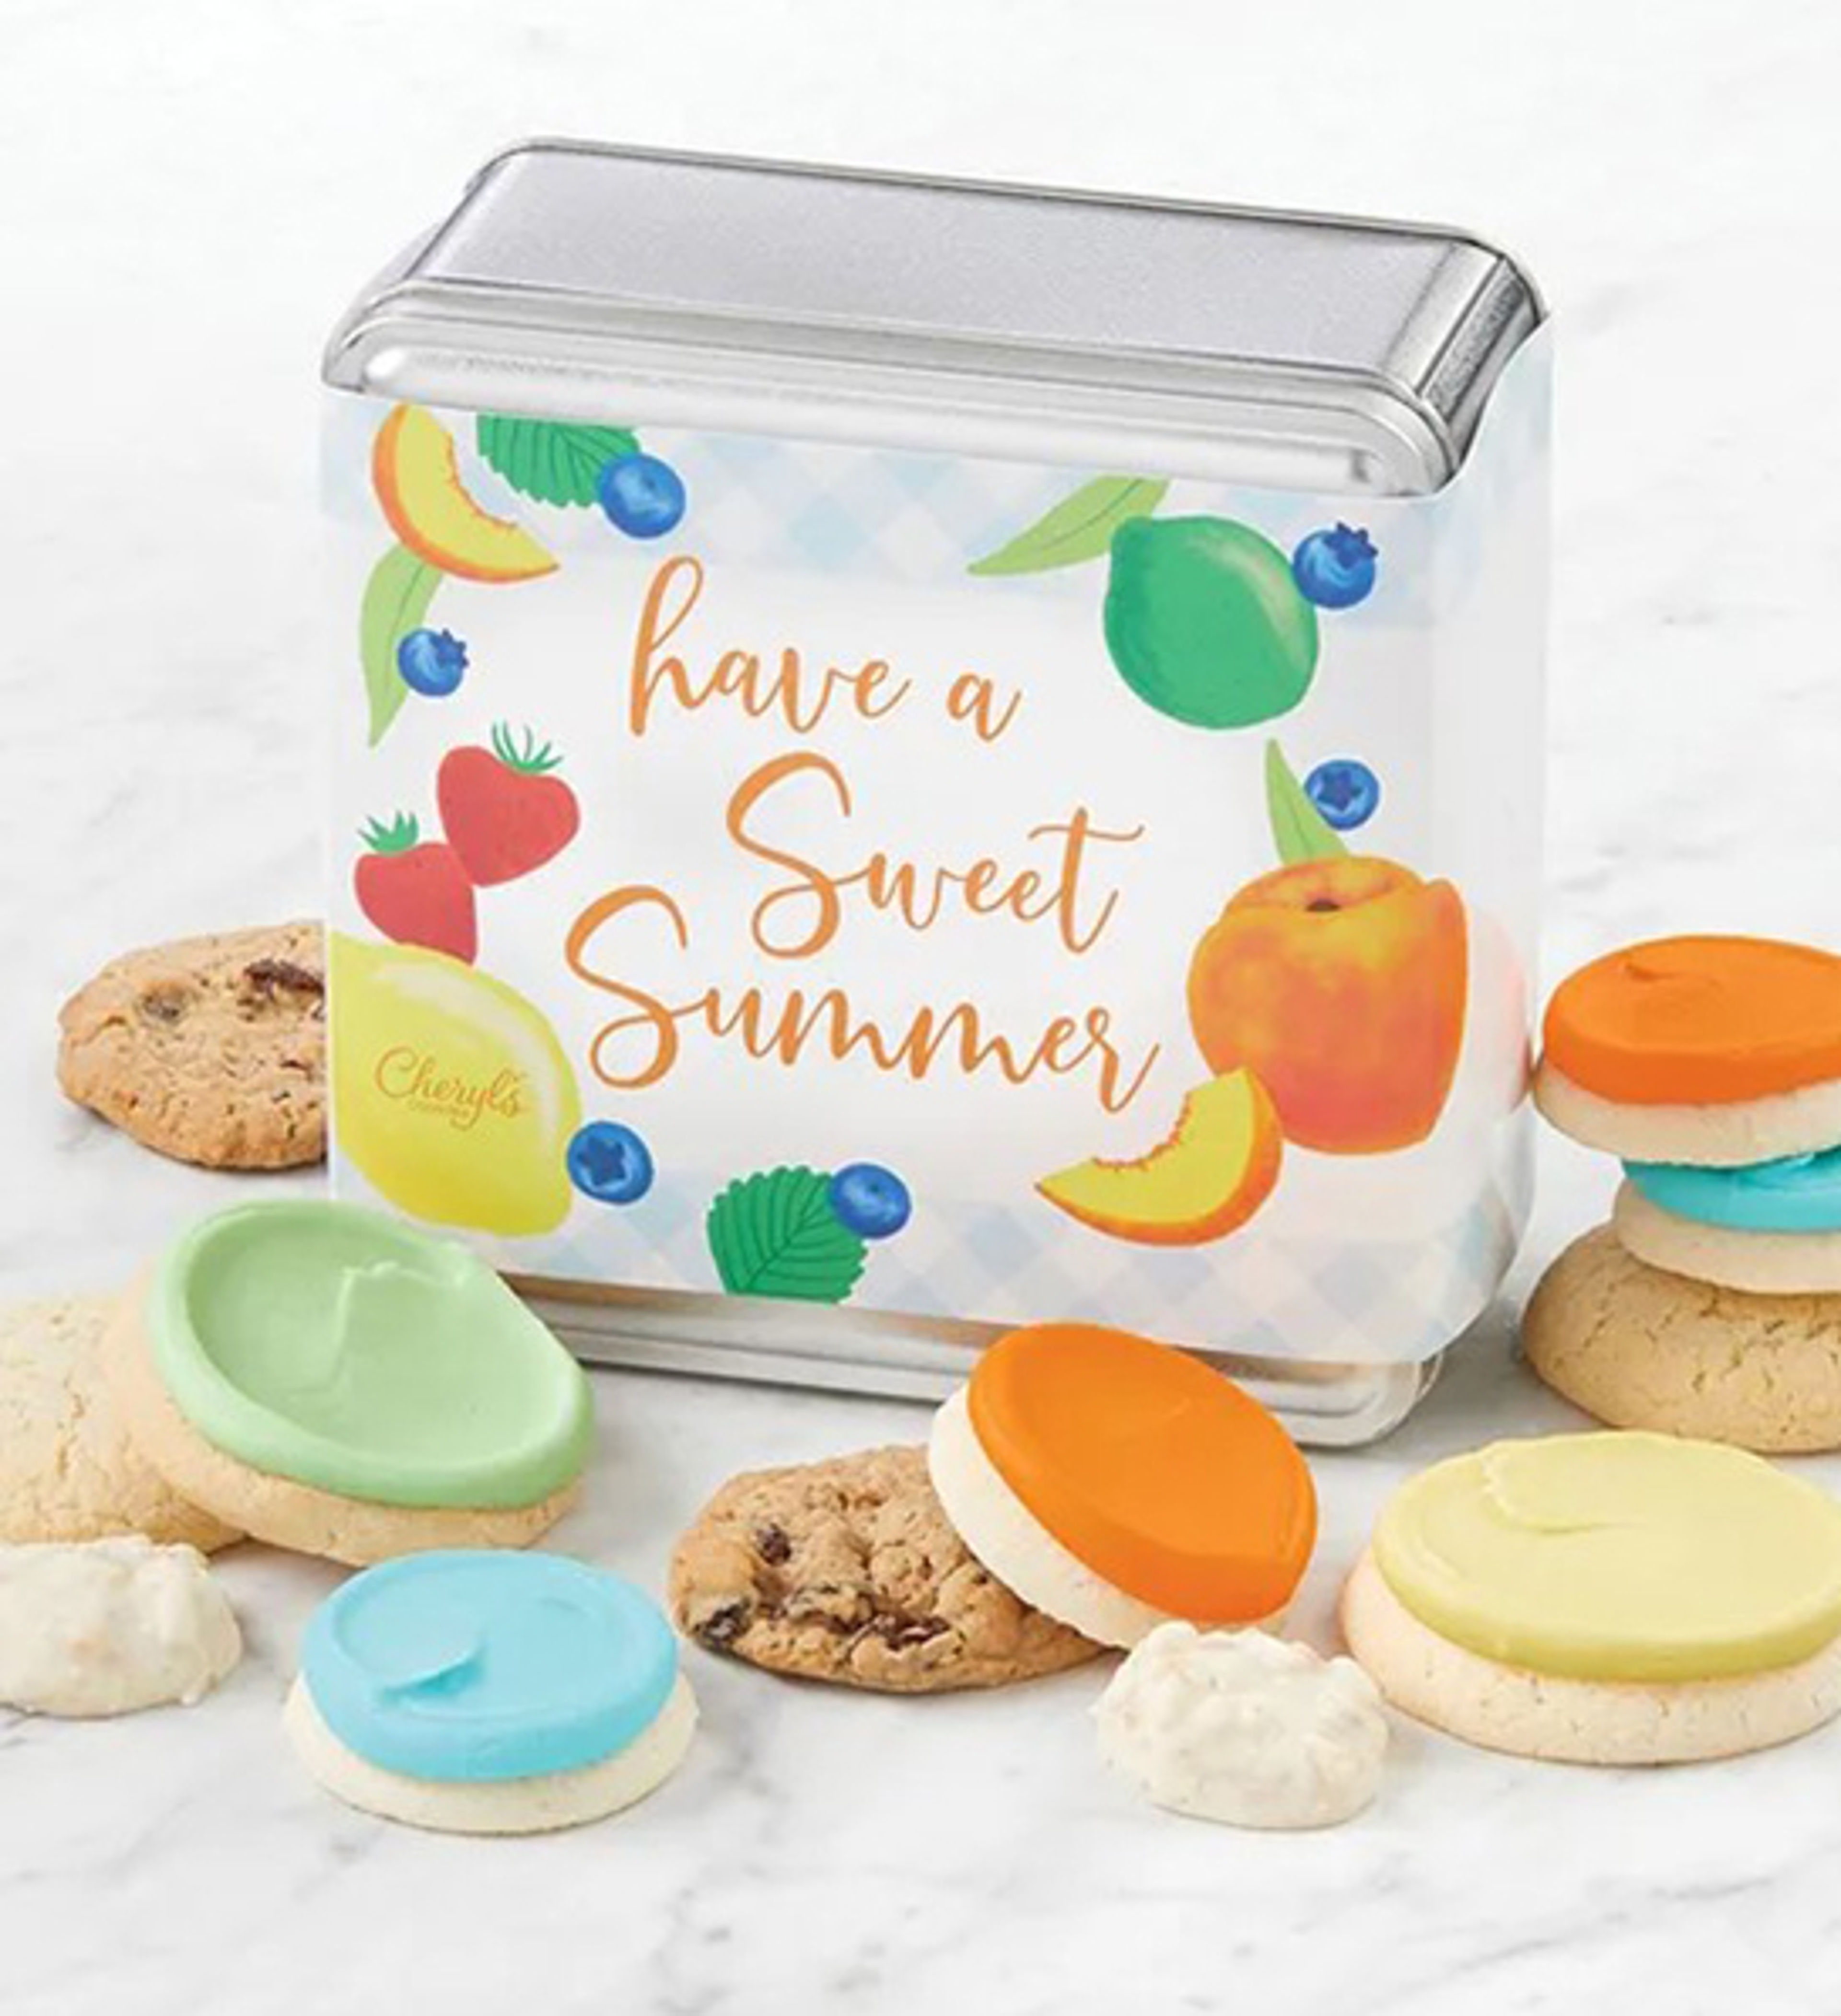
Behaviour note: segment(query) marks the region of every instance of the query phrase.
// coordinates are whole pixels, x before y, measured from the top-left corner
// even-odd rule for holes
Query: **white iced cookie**
[[[1093,1709],[1102,1759],[1162,1807],[1208,1820],[1257,1830],[1312,1828],[1340,1823],[1363,1810],[1374,1797],[1388,1743],[1388,1727],[1378,1689],[1352,1659],[1324,1659],[1309,1647],[1256,1631],[1202,1632],[1184,1622],[1162,1624],[1135,1647]]]
[[[232,1611],[199,1552],[188,1545],[159,1546],[139,1535],[84,1542],[0,1546],[0,1704],[27,1712],[66,1717],[104,1717],[169,1703],[194,1704],[231,1672],[241,1656],[241,1637]]]

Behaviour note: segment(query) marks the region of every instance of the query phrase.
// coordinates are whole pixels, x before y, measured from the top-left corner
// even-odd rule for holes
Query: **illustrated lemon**
[[[574,1071],[546,1018],[517,990],[454,958],[417,946],[369,943],[335,932],[330,949],[333,1118],[337,1144],[369,1182],[398,1208],[425,1222],[515,1237],[553,1230],[571,1209],[567,1148],[582,1118]]]

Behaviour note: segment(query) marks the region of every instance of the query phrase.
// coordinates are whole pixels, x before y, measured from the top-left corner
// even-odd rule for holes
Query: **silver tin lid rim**
[[[974,429],[973,452],[1259,484],[1262,442],[1270,445],[1273,487],[1414,495],[1439,489],[1462,460],[1443,419],[1425,401],[1378,375],[1211,358],[1092,358],[1054,346],[941,342],[895,331],[868,333],[819,322],[766,327],[746,318],[638,311],[618,317],[589,297],[449,283],[386,286],[340,326],[326,352],[322,376],[332,388],[420,403],[563,419],[614,418],[826,438],[917,450],[938,447],[942,415]]]
[[[748,154],[716,155],[700,149],[630,146],[546,133],[506,143],[481,164],[467,182],[463,194],[470,196],[505,165],[522,155],[537,153],[638,159],[690,167],[721,167],[902,187],[924,181],[930,187],[958,193],[1098,204],[1112,207],[1207,216],[1241,215],[1274,223],[1331,227],[1370,233],[1432,232],[1478,250],[1513,268],[1529,300],[1536,326],[1549,314],[1544,296],[1533,277],[1503,245],[1483,232],[1434,220],[1410,220],[1348,212],[1295,210],[1284,207],[1250,208],[1202,200],[1098,189],[1059,183],[1032,183]],[[447,226],[445,221],[424,241],[431,250]]]
[[[1456,474],[1494,379],[1544,313],[1530,279],[1475,234],[1374,220],[540,138],[501,149],[475,172],[456,208],[374,282],[336,331],[323,362],[326,381],[341,389],[567,418],[621,415],[642,422],[802,431],[872,444],[932,447],[946,423],[959,449],[1335,491],[1425,494]],[[810,214],[815,272],[854,234],[919,223],[972,249],[957,279],[998,289],[989,314],[937,313],[912,278],[889,285],[781,285],[785,266],[754,261],[758,230]],[[1160,250],[1142,269],[1152,291],[1132,313],[1063,314],[1039,283],[1007,291],[999,281],[1039,255],[1045,278],[1077,271],[1088,244],[1115,301],[1135,297],[1137,217]],[[733,232],[734,281],[724,255],[654,259],[671,217],[700,203]],[[1354,323],[1331,337],[1312,326],[1313,287],[1334,285],[1338,242],[1359,254]],[[1213,274],[1205,304],[1184,308],[1191,274]],[[1267,272],[1276,257],[1280,300],[1263,311]],[[1158,219],[1179,219],[1180,239],[1158,239]],[[982,198],[1003,221],[985,231]]]

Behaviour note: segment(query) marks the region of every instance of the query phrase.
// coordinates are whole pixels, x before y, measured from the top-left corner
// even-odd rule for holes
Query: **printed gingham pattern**
[[[680,470],[694,503],[694,550],[719,557],[726,568],[744,566],[902,580],[933,585],[958,581],[970,563],[1000,546],[1061,500],[1088,473],[946,456],[881,451],[738,435],[660,436],[661,448]],[[1027,580],[1049,584],[1049,592],[1095,594],[1094,578],[1073,570]]]
[[[1252,1229],[1207,1248],[1151,1249],[1078,1233],[1043,1206],[1021,1211],[989,1204],[920,1204],[902,1234],[870,1247],[868,1265],[850,1304],[866,1310],[1006,1323],[1054,1319],[1100,1320],[1240,1355],[1324,1362],[1414,1363],[1439,1351],[1486,1307],[1512,1260],[1526,1216],[1515,1200],[1493,1185],[1457,1221],[1428,1238],[1375,1243],[1275,1239]],[[727,1179],[683,1175],[661,1181],[636,1205],[614,1209],[578,1199],[564,1228],[546,1239],[474,1241],[493,1263],[517,1273],[709,1293],[720,1288],[704,1233],[704,1215]],[[341,1157],[334,1165],[340,1194],[360,1197],[366,1188]]]
[[[899,581],[935,588],[964,584],[967,567],[1006,545],[1098,475],[1155,475],[1155,470],[1098,470],[744,435],[647,430],[646,441],[679,470],[691,501],[682,543],[723,567]],[[1434,556],[1477,535],[1466,511],[1434,499],[1346,500],[1184,479],[1173,484],[1159,515],[1220,514],[1255,524],[1286,553],[1309,531],[1353,511],[1388,556],[1378,589],[1361,609],[1339,618],[1377,628],[1421,628],[1430,623],[1444,575]],[[1100,557],[1082,564],[984,580],[974,588],[993,596],[1069,599],[1097,607],[1105,590],[1106,563]],[[544,513],[543,532],[557,544],[605,545],[598,513]],[[513,513],[530,508],[479,466],[478,495]]]

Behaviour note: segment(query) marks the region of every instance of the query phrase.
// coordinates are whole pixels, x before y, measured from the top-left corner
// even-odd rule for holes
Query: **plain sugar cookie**
[[[1841,1294],[1754,1294],[1697,1281],[1648,1265],[1630,1253],[1609,1226],[1580,1238],[1551,1265],[1522,1318],[1522,1347],[1529,1366],[1560,1395],[1609,1425],[1695,1436],[1767,1453],[1808,1453],[1841,1448]]]
[[[65,1093],[149,1147],[179,1160],[211,1167],[258,1171],[307,1165],[324,1160],[326,1138],[325,957],[321,927],[305,922],[196,938],[134,952],[111,962],[67,1002],[61,1011],[58,1079]]]
[[[139,1453],[109,1395],[102,1364],[102,1342],[118,1306],[113,1296],[41,1301],[0,1311],[0,1543],[82,1542],[135,1532],[160,1544],[188,1544],[208,1553],[241,1538],[240,1530],[188,1501]]]
[[[1800,1295],[1841,1299],[1841,1232],[1788,1233],[1751,1231],[1710,1225],[1679,1215],[1655,1203],[1627,1180],[1619,1188],[1613,1211],[1612,1227],[1627,1251],[1648,1265],[1696,1281],[1763,1296]]]

